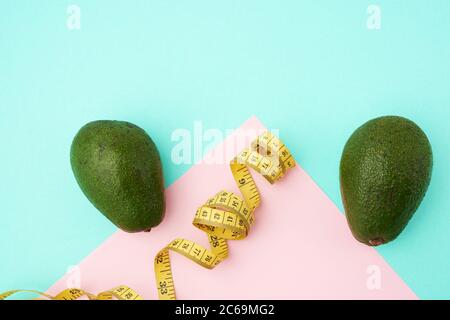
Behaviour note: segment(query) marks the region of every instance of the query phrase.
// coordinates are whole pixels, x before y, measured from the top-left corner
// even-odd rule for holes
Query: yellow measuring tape
[[[115,298],[119,300],[143,300],[135,291],[130,288],[126,286],[119,286],[112,289],[101,293],[97,295],[94,295],[83,290],[74,288],[65,290],[54,296],[49,295],[45,293],[33,290],[14,290],[8,291],[0,295],[0,300],[3,300],[17,293],[22,292],[34,293],[38,295],[46,298],[50,300],[76,300],[83,296],[87,297],[91,300],[111,300]]]
[[[244,150],[230,162],[231,171],[243,197],[227,191],[222,191],[218,193],[197,210],[192,224],[207,234],[210,245],[209,250],[189,240],[183,239],[176,239],[161,250],[154,259],[154,267],[159,299],[164,300],[176,300],[174,281],[171,267],[169,251],[178,253],[207,269],[212,269],[225,259],[228,255],[228,249],[227,240],[240,240],[246,238],[254,221],[254,210],[259,206],[261,199],[259,192],[249,170],[251,168],[258,172],[272,184],[281,179],[289,169],[294,167],[296,163],[287,147],[275,136],[271,132],[266,132],[253,141],[250,147]],[[25,290],[15,290],[0,294],[0,301],[18,292],[32,292],[53,300],[75,300],[83,296],[87,297],[92,300],[110,300],[114,298],[121,300],[142,300],[140,296],[130,288],[125,286],[120,286],[110,290],[94,295],[79,289],[66,289],[54,297],[37,291]]]

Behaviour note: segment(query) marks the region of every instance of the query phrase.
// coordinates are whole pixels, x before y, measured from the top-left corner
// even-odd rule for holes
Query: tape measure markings
[[[206,233],[210,244],[209,250],[189,240],[183,239],[177,239],[159,252],[155,258],[155,276],[158,287],[158,295],[161,300],[176,300],[173,276],[171,271],[169,251],[174,251],[186,257],[199,265],[211,270],[228,256],[228,249],[227,240],[242,240],[249,234],[250,228],[254,221],[254,212],[261,202],[260,194],[256,184],[248,168],[252,168],[262,175],[268,182],[272,184],[281,179],[288,170],[297,165],[288,149],[278,138],[267,132],[259,137],[251,144],[251,148],[244,149],[230,162],[230,169],[243,198],[231,192],[221,191],[211,198],[197,210],[192,224]],[[161,287],[162,279],[170,280],[170,290],[166,290],[166,285]],[[167,270],[162,270],[159,266],[162,262],[167,266]]]

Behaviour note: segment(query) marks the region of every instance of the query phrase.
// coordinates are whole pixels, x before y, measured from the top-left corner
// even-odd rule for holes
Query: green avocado
[[[85,195],[97,209],[119,228],[127,232],[149,231],[163,220],[165,209],[164,185],[161,160],[157,148],[152,140],[144,130],[133,124],[121,121],[102,120],[88,123],[79,130],[72,143],[70,155],[71,164],[74,175],[81,189]]]
[[[348,224],[354,236],[359,241],[372,247],[393,241],[403,230],[419,206],[427,190],[431,177],[433,160],[431,147],[428,139],[424,132],[413,122],[405,118],[396,116],[383,116],[369,121],[361,126],[351,135],[344,148],[340,164],[340,181],[341,193]]]

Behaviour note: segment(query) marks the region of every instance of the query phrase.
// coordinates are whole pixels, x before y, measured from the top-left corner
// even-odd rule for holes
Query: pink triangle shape
[[[262,195],[262,204],[255,214],[256,222],[247,239],[240,241],[230,241],[230,257],[213,270],[205,269],[176,254],[171,253],[172,265],[178,299],[418,299],[412,291],[374,249],[360,244],[353,238],[346,224],[345,217],[299,165],[278,183],[272,186],[256,173],[254,177]],[[227,163],[233,155],[264,130],[264,126],[253,116],[207,155],[208,163],[197,164],[167,189],[167,208],[165,221],[149,233],[129,234],[119,231],[115,233],[81,262],[77,271],[64,276],[49,289],[47,293],[54,294],[77,283],[85,290],[96,293],[124,284],[130,286],[146,299],[157,299],[153,267],[153,258],[158,251],[173,239],[181,237],[196,241],[207,246],[206,235],[191,225],[196,209],[218,191],[223,190],[238,192]],[[244,132],[248,139],[241,139]]]

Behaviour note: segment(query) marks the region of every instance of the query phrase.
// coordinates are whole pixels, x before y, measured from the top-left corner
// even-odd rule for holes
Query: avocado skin
[[[72,142],[70,156],[71,164],[74,175],[82,191],[95,207],[120,229],[127,232],[133,232],[148,231],[159,224],[164,217],[165,209],[164,184],[162,169],[159,153],[154,143],[144,130],[131,123],[120,121],[101,120],[88,123],[80,129]]]
[[[340,181],[341,193],[348,224],[355,238],[359,241],[371,246],[377,246],[394,240],[403,230],[419,206],[427,190],[431,177],[433,163],[431,146],[425,133],[413,122],[405,118],[396,116],[383,116],[369,121],[361,126],[351,135],[344,148],[340,164]]]

